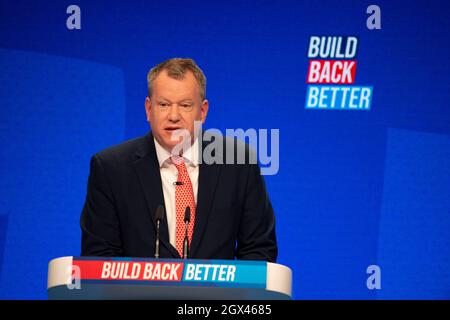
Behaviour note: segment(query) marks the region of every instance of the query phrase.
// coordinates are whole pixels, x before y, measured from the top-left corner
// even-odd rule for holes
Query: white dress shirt
[[[175,191],[176,186],[174,184],[178,178],[178,172],[174,164],[172,164],[170,158],[171,154],[165,149],[154,139],[158,161],[159,163],[166,213],[169,235],[169,240],[172,246],[176,247],[176,214]],[[198,151],[199,153],[198,139],[195,140],[191,147],[184,152],[183,156],[193,189],[195,202],[197,204],[198,182],[199,170]]]

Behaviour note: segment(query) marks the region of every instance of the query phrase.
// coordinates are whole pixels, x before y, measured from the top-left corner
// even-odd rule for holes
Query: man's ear
[[[207,99],[203,100],[201,107],[201,120],[203,124],[206,120],[207,115],[209,107],[209,103]]]
[[[148,123],[150,120],[151,105],[151,101],[149,97],[146,97],[145,102],[145,107],[147,119]]]

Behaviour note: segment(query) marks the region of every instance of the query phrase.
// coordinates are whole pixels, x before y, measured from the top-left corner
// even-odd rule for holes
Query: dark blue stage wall
[[[146,133],[149,129],[145,116],[146,74],[151,66],[170,57],[193,57],[208,77],[207,95],[210,110],[205,129],[279,129],[279,171],[265,178],[276,214],[279,245],[279,262],[293,269],[294,299],[357,299],[450,298],[450,74],[450,13],[448,1],[196,1],[189,4],[184,1],[1,1],[0,8],[0,137],[1,141],[0,218],[0,298],[25,299],[46,299],[47,263],[54,257],[80,254],[79,218],[84,199],[91,155],[105,147]],[[342,44],[337,56],[315,55],[314,36],[336,36]],[[326,70],[338,70],[343,64],[346,69],[341,79],[327,77]],[[72,3],[80,8],[81,20],[65,12]],[[367,12],[368,6],[378,5],[378,10]],[[381,21],[380,29],[368,29]]]

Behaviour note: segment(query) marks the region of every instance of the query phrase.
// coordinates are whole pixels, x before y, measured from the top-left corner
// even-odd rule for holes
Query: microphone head
[[[164,214],[165,210],[163,205],[159,205],[156,211],[155,216],[155,221],[156,221],[160,220],[159,221],[163,220],[164,216]]]
[[[184,221],[184,222],[188,222],[189,224],[190,220],[190,208],[188,205],[185,210]]]

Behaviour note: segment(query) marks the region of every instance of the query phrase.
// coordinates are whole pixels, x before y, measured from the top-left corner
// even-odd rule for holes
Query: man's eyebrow
[[[159,101],[163,101],[162,100],[169,102],[170,102],[170,100],[164,97],[159,97],[155,100]]]

